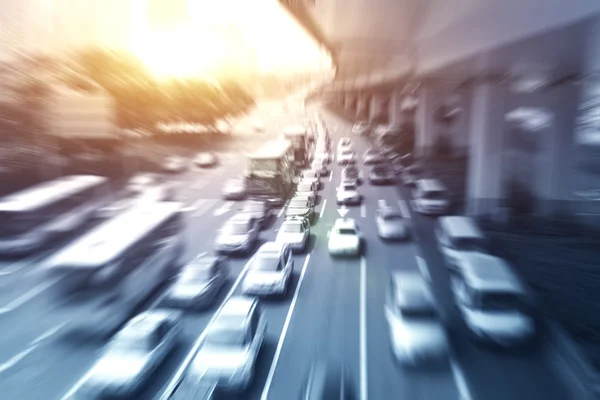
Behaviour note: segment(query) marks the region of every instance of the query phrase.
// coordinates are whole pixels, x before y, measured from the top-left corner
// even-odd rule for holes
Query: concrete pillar
[[[369,109],[370,97],[364,94],[360,94],[357,99],[356,108],[356,119],[359,120],[367,120],[369,116]]]
[[[346,94],[344,98],[344,107],[346,111],[350,111],[354,109],[355,107],[355,98],[353,95],[347,94]]]
[[[391,93],[388,106],[389,124],[396,126],[401,125],[404,121],[404,116],[402,112],[401,106],[403,98],[401,94],[401,90],[397,89]]]
[[[380,94],[376,94],[372,96],[369,106],[369,122],[373,124],[387,124],[389,120],[389,95]]]
[[[453,145],[454,155],[459,156],[466,156],[469,154],[470,142],[470,121],[471,91],[467,88],[456,89],[455,94],[459,97],[458,106],[460,107],[461,111],[457,121],[454,124],[451,132]]]
[[[581,86],[572,84],[565,84],[551,89],[544,94],[544,107],[553,114],[552,125],[539,133],[536,162],[536,179],[535,196],[537,201],[536,212],[539,216],[550,217],[571,213],[570,204],[573,198],[574,184],[574,166],[573,159],[575,151],[574,142],[580,97]]]
[[[505,88],[490,82],[478,85],[472,88],[469,124],[470,132],[470,150],[468,168],[467,193],[467,214],[475,216],[489,215],[496,213],[506,197],[502,166],[504,138]]]
[[[436,97],[438,95],[432,86],[425,85],[419,89],[418,97],[419,101],[416,113],[415,151],[416,157],[427,157],[431,155],[433,147],[435,143],[436,133],[436,128],[434,119],[434,115],[438,100]]]

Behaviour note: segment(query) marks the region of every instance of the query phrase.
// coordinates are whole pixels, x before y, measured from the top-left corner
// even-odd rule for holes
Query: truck
[[[291,142],[293,149],[293,157],[296,168],[306,168],[310,161],[310,152],[311,146],[308,137],[307,129],[302,126],[290,126],[285,128],[283,134],[286,139]]]
[[[294,156],[295,152],[292,142],[285,140],[268,143],[254,153],[248,156],[248,162],[245,174],[245,185],[248,199],[264,200],[273,206],[282,206],[288,198],[293,193],[295,182],[296,169]]]

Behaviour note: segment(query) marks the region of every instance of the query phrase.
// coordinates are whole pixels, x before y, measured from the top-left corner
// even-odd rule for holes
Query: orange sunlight
[[[187,10],[182,12],[181,21],[170,27],[155,27],[148,17],[147,0],[133,0],[133,20],[130,45],[132,50],[157,77],[202,77],[207,78],[226,73],[233,74],[241,72],[301,72],[320,70],[329,67],[328,60],[324,61],[324,57],[320,48],[286,11],[282,9],[277,0],[187,0]],[[169,2],[165,2],[165,7],[169,6]]]

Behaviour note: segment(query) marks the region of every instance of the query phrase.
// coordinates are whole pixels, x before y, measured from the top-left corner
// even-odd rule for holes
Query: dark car
[[[378,185],[393,184],[396,179],[396,175],[394,171],[390,167],[383,165],[375,165],[369,174],[369,182],[373,185]]]
[[[253,219],[255,219],[261,229],[265,229],[268,225],[272,215],[271,207],[267,201],[250,200],[245,202],[243,208],[241,209],[241,213],[251,215]]]
[[[354,180],[356,181],[358,185],[362,184],[362,178],[361,174],[358,169],[355,165],[348,165],[342,170],[341,177],[341,181],[350,180]]]
[[[207,256],[203,256],[195,259],[185,266],[181,271],[173,284],[169,289],[164,300],[164,305],[171,307],[194,309],[203,309],[212,306],[216,301],[219,293],[223,288],[228,279],[228,268],[224,257]]]
[[[355,386],[348,370],[345,366],[321,361],[316,361],[311,366],[302,386],[301,391],[297,399],[300,400],[358,400]]]

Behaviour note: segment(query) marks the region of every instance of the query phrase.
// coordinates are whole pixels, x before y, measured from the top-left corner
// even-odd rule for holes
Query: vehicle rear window
[[[468,251],[487,252],[487,246],[485,240],[477,238],[458,238],[454,240],[454,246],[459,250],[464,251]]]
[[[446,194],[442,191],[427,191],[425,192],[424,192],[422,197],[426,199],[436,200],[440,199],[438,200],[444,199],[445,195]]]
[[[497,292],[485,292],[477,294],[475,304],[479,309],[487,311],[502,311],[521,310],[525,307],[525,303],[522,297],[515,293]]]
[[[339,234],[344,235],[355,235],[356,233],[355,229],[351,228],[340,228],[339,230]]]

